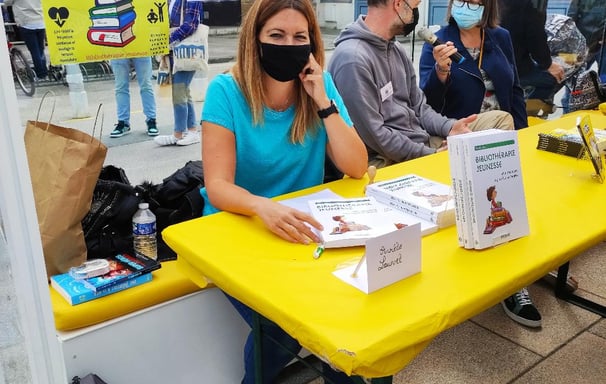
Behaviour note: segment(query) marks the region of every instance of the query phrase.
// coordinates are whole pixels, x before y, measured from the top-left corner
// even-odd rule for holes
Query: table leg
[[[569,268],[569,262],[568,262],[559,267],[556,281],[555,292],[556,297],[557,297],[601,316],[606,318],[606,307],[595,302],[579,296],[566,290],[566,284]]]
[[[262,378],[262,336],[260,315],[256,312],[252,310],[252,329],[254,340],[254,353],[255,375],[255,384],[262,384],[263,379]]]

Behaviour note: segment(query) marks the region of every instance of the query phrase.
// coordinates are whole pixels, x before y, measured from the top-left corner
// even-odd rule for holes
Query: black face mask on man
[[[299,45],[277,45],[265,43],[260,43],[260,59],[262,67],[269,76],[280,82],[286,82],[297,78],[309,60],[309,56],[311,52],[311,44]]]
[[[413,20],[412,22],[407,24],[403,22],[404,26],[403,27],[403,35],[406,36],[413,31],[416,27],[419,21],[419,12],[418,8],[414,8],[412,9],[413,13]]]

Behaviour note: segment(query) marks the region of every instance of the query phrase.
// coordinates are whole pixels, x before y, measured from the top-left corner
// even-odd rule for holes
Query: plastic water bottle
[[[156,223],[156,218],[149,208],[149,203],[140,203],[138,211],[134,215],[132,220],[133,236],[133,242],[134,250],[137,254],[141,254],[156,261],[157,257]]]

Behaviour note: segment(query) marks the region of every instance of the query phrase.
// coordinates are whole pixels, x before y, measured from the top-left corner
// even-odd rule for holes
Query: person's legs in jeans
[[[46,59],[44,50],[45,44],[45,29],[34,29],[20,28],[21,35],[31,55],[34,66],[34,70],[38,78],[45,78],[48,74],[48,68],[46,64]]]
[[[172,88],[172,92],[174,116],[174,129],[175,137],[181,138],[187,129],[195,129],[195,115],[193,105],[193,101],[191,97],[189,88],[195,73],[194,71],[179,71],[173,75]]]
[[[265,338],[262,341],[263,384],[274,384],[275,379],[283,368],[293,359],[293,353],[298,354],[301,349],[300,344],[277,325],[269,320],[264,319],[261,323],[262,332],[279,342],[282,347],[278,346],[272,341]],[[254,334],[250,332],[245,345],[244,352],[245,374],[241,384],[255,384],[254,347]],[[253,310],[236,299],[226,294],[227,297],[248,325],[252,327],[253,318]],[[288,351],[284,351],[283,347],[287,347]]]
[[[121,121],[130,126],[130,96],[129,92],[130,72],[130,63],[129,59],[116,59],[110,61],[111,66],[114,74],[115,96],[117,108],[117,115],[118,121]]]
[[[527,99],[539,99],[549,104],[553,104],[553,97],[559,90],[563,84],[558,83],[556,79],[548,72],[535,67],[532,72],[520,77],[520,83],[523,88],[530,87],[534,89],[527,95]]]
[[[147,120],[152,119],[156,119],[156,105],[151,76],[152,76],[152,61],[151,57],[145,57],[141,58],[136,58],[132,59],[136,73],[138,82],[143,110]]]
[[[604,41],[601,46],[600,49],[600,53],[598,56],[598,73],[600,77],[602,83],[606,83],[606,41]]]

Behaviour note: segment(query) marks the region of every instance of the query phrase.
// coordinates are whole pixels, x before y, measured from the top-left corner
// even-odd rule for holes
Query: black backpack
[[[143,183],[135,187],[137,193],[142,200],[148,202],[151,210],[156,216],[158,255],[158,260],[167,260],[176,259],[176,253],[166,245],[161,235],[162,230],[171,225],[202,216],[204,201],[200,193],[200,189],[204,184],[202,162],[198,161],[188,161],[185,165],[163,180],[161,184]]]
[[[133,253],[132,230],[132,217],[137,210],[140,199],[131,185],[123,169],[109,165],[102,168],[94,190],[90,210],[81,222],[87,249],[87,259],[105,258],[118,253]]]

